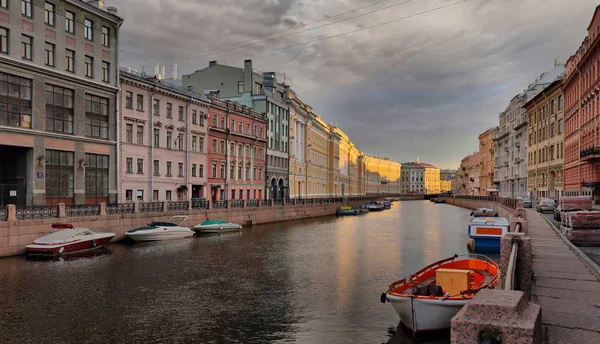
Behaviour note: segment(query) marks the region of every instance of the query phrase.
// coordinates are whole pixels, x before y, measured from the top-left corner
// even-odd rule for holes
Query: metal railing
[[[58,218],[59,214],[58,206],[53,206],[49,207],[43,206],[16,206],[16,218],[20,220],[36,219],[53,218]]]
[[[213,201],[213,208],[227,208],[228,206],[228,201],[220,200],[216,201]]]
[[[6,221],[8,218],[8,211],[7,207],[2,206],[1,208],[0,206],[0,221]]]
[[[210,205],[210,201],[204,200],[192,200],[192,209],[209,209]]]
[[[230,201],[229,202],[229,206],[232,208],[243,208],[244,206],[244,200],[232,200]]]
[[[162,212],[163,210],[163,202],[141,202],[139,205],[139,212],[141,213]]]
[[[90,216],[95,216],[100,215],[100,205],[65,205],[65,213],[67,217]]]
[[[272,200],[268,199],[270,200],[261,200],[261,207],[266,207],[271,206],[271,204]]]
[[[188,210],[188,202],[186,201],[172,201],[167,203],[167,207],[166,207],[168,211],[183,211]]]
[[[246,207],[258,207],[259,205],[259,200],[255,199],[251,200],[247,200],[246,203]]]
[[[113,204],[107,204],[106,207],[106,211],[107,215],[122,214],[132,214],[135,212],[135,208],[134,203],[117,203]]]

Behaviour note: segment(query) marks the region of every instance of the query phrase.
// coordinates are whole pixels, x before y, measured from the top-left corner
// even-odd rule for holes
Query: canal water
[[[355,216],[322,218],[258,226],[235,233],[211,235],[175,241],[140,244],[128,243],[112,244],[93,255],[48,261],[32,261],[22,257],[0,258],[0,343],[347,343],[416,343],[402,331],[394,331],[400,321],[390,304],[380,304],[380,295],[390,283],[434,261],[456,254],[466,254],[468,210],[445,204],[435,204],[428,201],[394,202],[392,209]],[[449,343],[447,337],[425,343]]]

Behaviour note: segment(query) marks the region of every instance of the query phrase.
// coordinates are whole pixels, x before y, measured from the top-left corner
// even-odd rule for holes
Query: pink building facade
[[[266,114],[256,112],[246,107],[230,101],[223,101],[216,99],[211,99],[211,105],[208,111],[209,118],[208,145],[208,156],[209,168],[208,173],[209,195],[210,200],[237,200],[260,199],[264,197],[265,174],[266,170],[265,160],[266,152]]]
[[[119,128],[119,150],[120,202],[135,201],[186,201],[198,198],[207,198],[208,167],[207,162],[207,133],[210,102],[206,97],[161,82],[153,78],[147,78],[121,71],[120,78],[121,88]]]

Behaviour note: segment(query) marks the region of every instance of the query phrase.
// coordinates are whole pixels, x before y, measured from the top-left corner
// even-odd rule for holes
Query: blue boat
[[[468,228],[468,234],[472,241],[473,248],[469,249],[477,253],[500,253],[500,239],[509,232],[509,222],[506,218],[496,217],[474,217]]]

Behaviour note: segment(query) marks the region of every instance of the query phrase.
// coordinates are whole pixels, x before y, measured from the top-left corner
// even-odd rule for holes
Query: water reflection
[[[450,331],[438,331],[435,333],[422,335],[420,334],[418,338],[414,338],[411,332],[400,323],[397,327],[388,329],[388,334],[391,338],[385,344],[450,344]]]
[[[436,259],[466,252],[468,211],[453,206],[416,201],[395,203],[391,210],[347,217],[329,217],[246,228],[241,232],[199,236],[189,239],[150,243],[121,243],[109,245],[106,252],[86,257],[45,262],[28,261],[21,257],[0,259],[0,304],[4,305],[0,317],[0,342],[78,342],[95,343],[116,342],[139,343],[190,342],[220,343],[291,342],[314,343],[350,342],[355,343],[414,343],[411,336],[396,332],[391,339],[386,333],[389,326],[395,327],[399,319],[390,305],[379,303],[379,296],[390,283]]]

